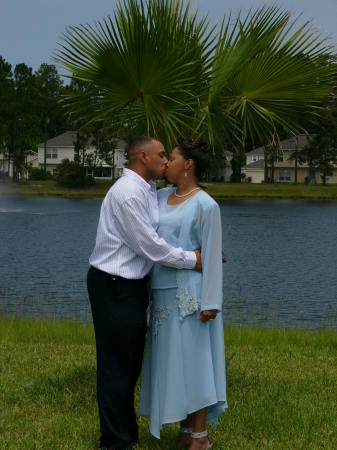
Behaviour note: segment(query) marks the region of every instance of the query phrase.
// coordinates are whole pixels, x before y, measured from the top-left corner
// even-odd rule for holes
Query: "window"
[[[282,162],[284,161],[283,152],[279,152],[277,155],[276,161],[278,162]]]
[[[258,160],[257,156],[253,156],[252,159],[253,162],[256,162]]]
[[[291,181],[291,179],[290,172],[287,170],[282,170],[284,171],[280,171],[279,180],[280,182],[285,181]]]
[[[94,177],[101,178],[111,178],[112,174],[112,171],[110,167],[96,167],[94,170],[94,174],[93,172]]]
[[[54,148],[47,148],[46,159],[57,159],[58,157],[58,150]]]

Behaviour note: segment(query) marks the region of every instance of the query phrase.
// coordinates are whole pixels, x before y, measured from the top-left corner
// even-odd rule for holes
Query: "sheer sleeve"
[[[201,301],[201,311],[214,309],[220,311],[222,310],[223,294],[222,254],[222,231],[220,213],[220,207],[215,203],[213,203],[203,210],[201,219],[202,227],[201,233],[202,237],[201,251],[203,272],[202,280]]]

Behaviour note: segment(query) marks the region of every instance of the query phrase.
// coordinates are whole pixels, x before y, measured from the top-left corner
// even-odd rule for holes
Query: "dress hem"
[[[180,422],[186,419],[189,414],[192,414],[204,408],[209,408],[207,407],[215,406],[219,404],[219,407],[223,405],[223,410],[222,412],[223,414],[228,407],[227,400],[218,400],[215,402],[209,403],[203,406],[201,406],[196,409],[194,409],[185,413],[184,417],[183,417],[176,419],[171,419],[163,422],[158,426],[160,427],[159,432],[159,436],[151,431],[151,424],[150,427],[150,433],[155,437],[160,440],[160,432],[164,426]],[[209,417],[209,419],[206,415],[206,421],[212,422],[215,418],[217,420],[221,413],[220,414]],[[143,414],[139,412],[138,416],[143,417],[150,417],[150,414]]]

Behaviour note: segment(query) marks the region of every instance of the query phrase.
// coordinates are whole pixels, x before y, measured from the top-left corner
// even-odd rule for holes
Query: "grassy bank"
[[[94,185],[84,188],[68,188],[60,186],[53,180],[47,180],[45,181],[31,181],[12,184],[12,193],[19,195],[44,196],[71,198],[103,198],[112,184],[111,182],[103,181],[97,181]],[[0,189],[1,191],[1,184]]]
[[[203,184],[208,193],[216,199],[221,201],[222,200],[232,198],[267,198],[302,199],[324,199],[337,200],[337,184],[324,186],[320,185],[288,184],[261,184],[239,183],[235,184],[229,183],[211,183],[209,184]]]
[[[337,449],[337,337],[335,332],[314,332],[254,329],[250,328],[228,328],[226,332],[227,366],[229,409],[222,418],[218,428],[209,427],[215,442],[214,449],[228,450],[267,449],[293,450],[300,449]],[[98,421],[95,399],[95,352],[92,326],[41,321],[1,319],[0,324],[1,356],[0,399],[0,449],[72,449],[76,450],[97,448],[98,438]],[[157,450],[174,449],[175,426],[167,427],[162,433],[161,442],[149,436],[147,419],[140,419],[140,449]]]
[[[309,199],[337,200],[337,185],[326,185],[328,186],[315,185],[275,184],[271,185],[242,183],[243,184],[221,183],[204,183],[203,185],[209,194],[218,200],[241,198],[264,198]],[[11,191],[19,195],[27,195],[50,196],[72,198],[103,198],[111,186],[111,182],[103,181],[99,181],[93,186],[87,188],[77,189],[64,188],[57,185],[55,181],[30,181],[11,185]],[[5,190],[5,186],[0,184],[0,192]]]

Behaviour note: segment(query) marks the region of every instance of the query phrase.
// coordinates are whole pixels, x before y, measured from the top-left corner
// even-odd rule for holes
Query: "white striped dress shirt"
[[[112,186],[102,203],[96,238],[96,244],[89,261],[92,266],[104,272],[130,279],[140,279],[147,275],[155,262],[163,265],[180,269],[194,269],[196,262],[195,253],[171,246],[163,239],[159,237],[156,231],[159,217],[156,187],[154,182],[147,182],[135,172],[129,169],[124,169],[122,177]]]

